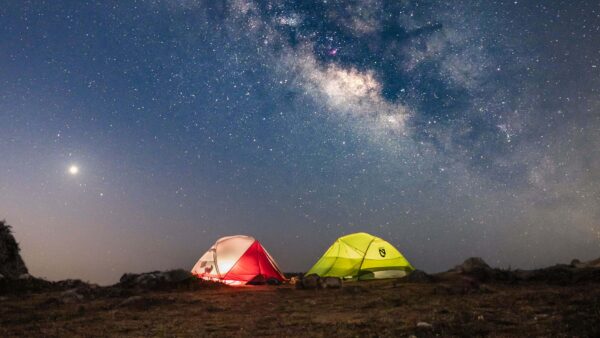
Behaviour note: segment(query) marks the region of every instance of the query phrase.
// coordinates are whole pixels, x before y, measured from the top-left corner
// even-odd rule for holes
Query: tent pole
[[[359,264],[357,279],[360,280],[360,272],[365,259],[370,247],[372,243],[377,237],[373,236],[373,238],[369,243],[364,253],[363,258],[361,261],[360,266]]]

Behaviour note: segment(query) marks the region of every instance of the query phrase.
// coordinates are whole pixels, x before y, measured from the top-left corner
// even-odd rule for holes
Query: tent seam
[[[352,245],[348,243],[341,239],[338,240],[341,242],[342,242],[353,249],[361,253],[366,254],[366,251],[363,252],[363,251]],[[370,242],[368,247],[367,245],[367,251],[370,245]],[[372,242],[374,239],[371,240],[371,241]]]
[[[359,267],[357,273],[360,274],[361,269],[369,249],[374,240],[378,238],[374,236],[372,240],[369,243],[364,253],[363,258]],[[360,278],[360,275],[357,275],[357,278]]]
[[[265,254],[267,258],[271,264],[280,275],[281,276],[283,276],[284,280],[288,280],[286,279],[283,273],[272,257],[270,255],[267,250],[263,247],[262,248],[262,244],[258,243],[261,245],[262,249]]]

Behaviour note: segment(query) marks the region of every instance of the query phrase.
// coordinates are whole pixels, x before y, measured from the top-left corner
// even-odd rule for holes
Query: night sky
[[[32,274],[51,279],[80,278],[100,283],[113,283],[124,273],[181,267],[189,269],[219,236],[249,234],[261,241],[285,271],[306,271],[338,236],[362,230],[389,240],[417,268],[431,272],[447,269],[470,256],[481,256],[494,266],[528,268],[600,256],[600,4],[596,1],[247,1],[77,1],[6,1],[0,8],[0,214],[12,226]]]

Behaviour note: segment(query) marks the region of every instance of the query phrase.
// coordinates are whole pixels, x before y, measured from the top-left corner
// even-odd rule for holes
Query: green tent
[[[362,232],[348,235],[338,238],[333,244],[312,268],[308,271],[306,275],[313,274],[323,277],[337,277],[345,279],[356,279],[361,280],[403,277],[415,269],[412,266],[403,256],[399,251],[386,241],[380,238]]]

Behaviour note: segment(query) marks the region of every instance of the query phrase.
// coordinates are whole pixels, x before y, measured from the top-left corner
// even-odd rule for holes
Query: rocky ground
[[[478,336],[572,336],[589,337],[600,336],[600,269],[583,263],[564,265],[533,271],[511,271],[492,269],[480,259],[471,259],[446,273],[431,275],[418,271],[407,279],[337,283],[317,281],[298,281],[298,285],[228,287],[195,279],[183,270],[124,275],[118,284],[108,287],[100,287],[77,281],[48,282],[32,278],[0,281],[0,336],[302,336]]]
[[[600,260],[559,265],[537,270],[505,270],[492,268],[479,258],[470,258],[449,271],[433,275],[417,270],[405,278],[393,280],[346,282],[333,278],[320,279],[315,276],[290,276],[290,284],[232,287],[197,279],[185,270],[158,271],[141,274],[125,274],[116,285],[102,287],[77,280],[52,282],[30,276],[19,254],[19,248],[6,224],[0,221],[0,337],[25,336],[58,336],[360,336],[553,336],[600,337]]]

